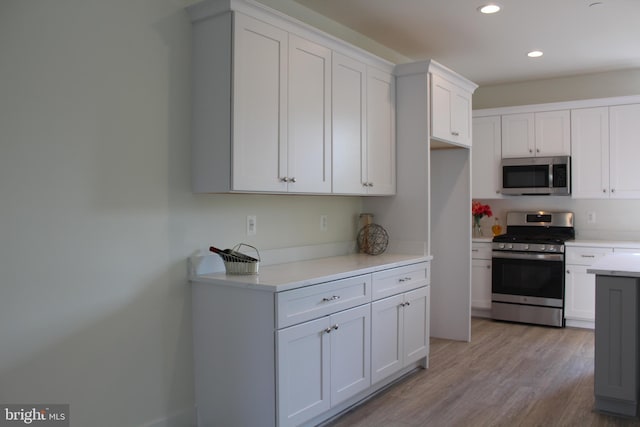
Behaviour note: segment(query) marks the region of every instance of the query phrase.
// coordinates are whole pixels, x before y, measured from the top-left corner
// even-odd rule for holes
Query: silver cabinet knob
[[[487,269],[491,269],[491,266],[489,265],[486,266]]]
[[[459,136],[459,132],[455,131],[451,131],[451,134],[454,136]]]
[[[296,178],[294,177],[293,177],[289,179],[289,182],[295,183],[296,182]]]
[[[612,188],[611,191],[613,194],[615,191],[615,189]]]

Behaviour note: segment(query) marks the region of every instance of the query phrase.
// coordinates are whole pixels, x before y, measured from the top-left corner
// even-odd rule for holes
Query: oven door
[[[564,254],[533,253],[526,252],[492,251],[492,301],[510,303],[515,303],[563,308],[564,292]]]

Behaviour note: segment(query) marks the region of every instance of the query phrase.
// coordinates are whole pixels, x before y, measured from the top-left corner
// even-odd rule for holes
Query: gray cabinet
[[[601,411],[635,417],[638,413],[640,379],[638,375],[639,351],[638,301],[640,278],[607,276],[599,274],[596,279],[596,318],[595,341],[595,409]]]

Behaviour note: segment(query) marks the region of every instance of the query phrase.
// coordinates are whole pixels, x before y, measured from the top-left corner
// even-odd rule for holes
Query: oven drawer
[[[565,248],[565,263],[573,265],[584,265],[591,266],[596,260],[613,252],[613,248],[601,247],[571,247],[569,246]]]

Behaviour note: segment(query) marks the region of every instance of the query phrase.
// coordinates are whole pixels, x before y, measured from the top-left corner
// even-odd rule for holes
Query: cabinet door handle
[[[332,327],[329,327],[325,329],[324,330],[323,332],[328,334],[329,333],[330,333],[332,329],[330,328]]]
[[[479,252],[479,250],[477,249],[472,249],[472,252]]]
[[[295,177],[291,177],[290,179],[289,177],[289,182],[295,183],[296,182],[296,178]]]
[[[330,297],[325,297],[321,300],[324,302],[328,302],[340,299],[340,296],[336,295],[334,295]]]
[[[606,193],[608,191],[605,189],[603,189],[603,193]]]
[[[406,302],[405,305],[408,306],[410,305],[410,302]]]
[[[536,152],[539,153],[540,153],[540,149],[536,149]]]
[[[451,134],[454,136],[459,136],[459,132],[455,131],[451,131]]]
[[[529,153],[533,153],[533,150],[531,149],[529,149]]]
[[[566,273],[569,274],[570,274],[570,270],[566,270]]]
[[[491,269],[491,266],[489,265],[486,266],[487,269]]]
[[[338,324],[334,324],[331,328],[334,330],[336,330],[340,327],[339,326]]]
[[[611,191],[613,194],[615,191],[615,189],[612,188]]]

